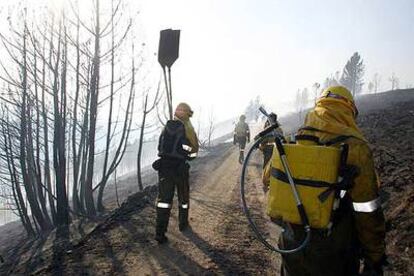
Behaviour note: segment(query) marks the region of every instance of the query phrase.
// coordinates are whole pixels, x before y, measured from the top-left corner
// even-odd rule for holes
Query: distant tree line
[[[261,114],[259,110],[259,107],[262,106],[260,96],[256,96],[256,98],[249,101],[248,105],[245,110],[244,114],[246,117],[247,121],[249,121],[253,120],[257,121]]]
[[[306,108],[310,107],[311,103],[314,104],[322,91],[330,86],[342,85],[348,88],[355,98],[363,92],[363,88],[365,84],[364,76],[365,74],[365,65],[361,55],[357,52],[355,52],[346,63],[342,71],[337,71],[325,78],[325,79],[322,83],[316,82],[312,85],[312,96],[310,99],[310,94],[308,88],[298,89],[295,95],[294,106],[296,107],[296,111],[301,121],[303,118],[303,112]],[[376,72],[368,83],[367,87],[368,93],[377,93],[381,88],[382,77]],[[388,79],[390,83],[390,90],[395,90],[399,88],[399,79],[394,72]]]

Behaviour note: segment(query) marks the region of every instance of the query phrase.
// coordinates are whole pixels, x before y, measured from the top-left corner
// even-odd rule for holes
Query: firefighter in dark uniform
[[[234,132],[234,137],[233,144],[238,144],[240,153],[239,154],[239,163],[242,164],[244,160],[244,152],[246,144],[250,142],[250,130],[248,124],[244,121],[246,121],[246,117],[245,115],[241,115],[239,119],[239,121],[236,125]]]
[[[169,241],[165,235],[167,231],[175,188],[177,188],[179,211],[179,230],[183,231],[187,229],[189,225],[188,221],[189,207],[189,166],[188,161],[195,158],[199,148],[198,139],[189,118],[193,115],[193,112],[188,104],[184,103],[180,103],[176,108],[173,120],[168,121],[159,139],[158,154],[160,158],[154,162],[153,167],[158,171],[159,179],[159,188],[158,197],[156,205],[157,216],[156,221],[156,234],[155,238],[160,244]]]
[[[273,133],[269,133],[266,138],[259,146],[260,149],[263,153],[263,168],[264,168],[271,158],[273,151],[274,143],[272,138],[274,134]],[[282,136],[283,136],[283,132],[278,121],[277,120],[277,116],[274,112],[269,115],[271,120],[279,126],[275,129],[276,134]],[[270,126],[269,120],[266,120],[266,122],[264,126],[264,130],[265,129]]]

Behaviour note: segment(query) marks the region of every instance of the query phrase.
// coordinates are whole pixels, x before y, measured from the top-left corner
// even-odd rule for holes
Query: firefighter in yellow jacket
[[[320,276],[327,275],[359,275],[360,265],[360,259],[364,264],[364,270],[363,275],[382,275],[382,267],[385,262],[385,226],[384,217],[379,198],[379,182],[375,171],[373,157],[367,141],[357,126],[355,120],[358,112],[351,93],[343,86],[328,87],[322,94],[314,109],[309,112],[305,120],[304,127],[300,129],[298,134],[318,137],[320,141],[326,141],[334,139],[340,136],[348,137],[344,142],[350,147],[346,164],[356,166],[358,173],[354,179],[351,187],[342,197],[339,210],[335,215],[332,228],[328,232],[317,229],[311,229],[311,240],[306,248],[296,253],[283,256],[282,275],[316,275]],[[304,239],[304,231],[302,226],[291,224],[284,229],[280,241],[281,248],[294,248]],[[264,184],[269,184],[270,174],[272,165],[270,161],[265,170],[263,178]]]
[[[272,140],[273,133],[269,133],[266,138],[259,146],[260,149],[263,153],[263,168],[264,168],[271,158],[273,152],[274,144]],[[283,132],[277,119],[277,115],[274,113],[269,114],[270,118],[266,121],[264,125],[264,129],[268,128],[270,125],[269,119],[273,122],[271,123],[275,123],[279,126],[273,131],[275,131],[277,135],[283,136]]]
[[[241,115],[238,122],[235,127],[234,133],[233,144],[238,144],[239,146],[239,163],[242,164],[244,160],[244,152],[246,144],[250,142],[250,130],[248,125],[246,122],[246,117],[245,115]]]
[[[175,110],[174,119],[167,122],[160,136],[158,148],[158,155],[161,158],[154,162],[153,167],[158,171],[159,179],[159,186],[158,197],[156,205],[157,214],[156,223],[156,234],[155,238],[160,244],[169,241],[165,235],[168,227],[169,220],[175,188],[177,190],[179,209],[179,230],[184,231],[189,227],[188,218],[190,204],[189,199],[189,166],[188,161],[195,158],[199,149],[198,139],[189,118],[193,115],[193,112],[188,104],[184,103],[180,103]]]

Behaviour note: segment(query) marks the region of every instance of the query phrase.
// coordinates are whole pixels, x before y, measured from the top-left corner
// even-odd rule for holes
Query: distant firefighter
[[[239,163],[242,164],[244,160],[244,152],[246,144],[250,142],[250,130],[248,125],[246,122],[246,117],[245,115],[241,115],[239,119],[239,121],[236,125],[234,132],[234,138],[233,143],[234,145],[238,144],[240,153],[239,154]]]
[[[263,154],[264,161],[263,162],[263,168],[264,168],[271,158],[273,151],[274,143],[274,139],[272,139],[273,135],[272,133],[269,133],[266,139],[261,143],[259,147]],[[278,126],[275,130],[276,134],[282,136],[283,136],[283,131],[280,126],[279,122],[277,120],[277,116],[275,113],[271,113],[269,118],[272,122],[272,124],[274,123],[278,125]],[[271,123],[267,119],[266,122],[264,126],[264,130],[265,129],[269,127]]]
[[[165,235],[167,231],[172,205],[175,189],[177,189],[179,208],[179,230],[183,231],[187,229],[189,225],[188,221],[189,207],[189,166],[188,161],[195,158],[199,149],[198,139],[190,120],[193,114],[193,112],[188,104],[184,103],[180,103],[175,110],[174,119],[167,122],[159,138],[158,153],[159,159],[153,163],[153,168],[158,171],[159,179],[159,188],[158,197],[156,205],[157,214],[156,223],[156,234],[155,239],[161,244],[169,241]]]

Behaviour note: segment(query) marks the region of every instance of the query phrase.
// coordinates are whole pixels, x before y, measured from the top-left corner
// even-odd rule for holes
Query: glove
[[[382,267],[378,267],[376,268],[365,265],[364,268],[364,269],[361,275],[364,276],[383,276],[383,272]]]
[[[158,159],[152,163],[152,166],[154,170],[159,171],[161,167],[161,161],[162,160]]]
[[[386,256],[384,255],[381,259],[380,261],[375,263],[367,260],[365,260],[364,264],[364,268],[362,274],[360,275],[367,276],[383,276],[383,266],[387,265],[388,264]]]

